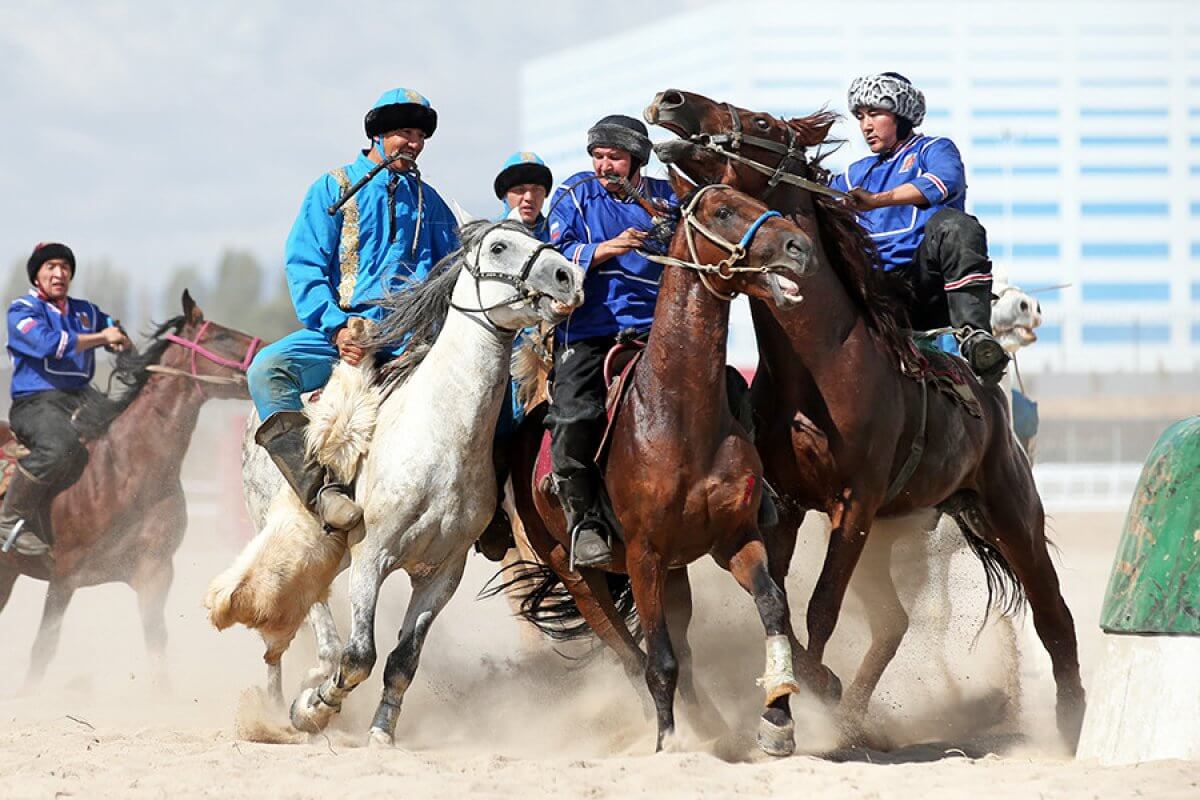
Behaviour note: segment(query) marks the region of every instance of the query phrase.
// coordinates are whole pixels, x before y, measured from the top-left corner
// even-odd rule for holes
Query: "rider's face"
[[[517,185],[509,189],[506,194],[507,203],[509,208],[517,210],[521,220],[527,225],[533,225],[540,214],[547,192],[543,185],[530,183]]]
[[[629,180],[632,172],[632,157],[629,152],[620,148],[597,146],[592,149],[591,153],[594,170],[597,175],[603,175],[614,173]],[[607,191],[612,192],[620,191],[616,183],[601,179],[601,183]]]
[[[402,151],[415,161],[423,150],[426,137],[423,130],[415,128],[400,128],[386,133],[381,137],[384,151],[388,157]],[[402,171],[406,169],[406,163],[402,160],[393,163],[390,168],[395,170]]]
[[[35,285],[42,295],[51,300],[59,300],[67,296],[71,279],[71,271],[69,263],[62,259],[50,259],[42,264],[35,276]]]
[[[873,153],[880,153],[889,151],[896,145],[898,136],[897,131],[896,116],[892,112],[878,108],[861,108],[853,112],[859,124],[860,130],[868,146]]]

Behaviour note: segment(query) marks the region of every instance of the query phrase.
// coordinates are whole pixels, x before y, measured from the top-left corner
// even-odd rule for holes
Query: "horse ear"
[[[182,304],[185,318],[190,323],[197,323],[203,320],[203,313],[202,311],[191,296],[189,291],[185,288],[182,295]]]
[[[673,167],[668,167],[668,177],[670,185],[677,198],[682,198],[694,190],[698,187],[690,181],[680,172]]]

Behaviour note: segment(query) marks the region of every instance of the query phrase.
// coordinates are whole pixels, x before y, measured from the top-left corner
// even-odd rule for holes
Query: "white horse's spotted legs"
[[[413,592],[396,648],[390,653],[385,667],[383,692],[368,735],[368,746],[391,746],[394,742],[394,734],[404,696],[416,672],[426,635],[432,623],[452,596],[460,581],[465,565],[465,554],[456,567],[451,566],[447,572],[425,579],[413,581]]]

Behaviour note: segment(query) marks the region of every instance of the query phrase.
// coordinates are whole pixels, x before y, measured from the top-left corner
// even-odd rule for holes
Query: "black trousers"
[[[951,208],[943,208],[931,217],[925,228],[925,234],[912,263],[902,272],[912,283],[917,299],[910,313],[912,327],[917,330],[926,330],[953,325],[957,327],[970,326],[990,332],[991,263],[988,257],[986,231],[975,217]],[[990,276],[987,280],[968,281],[959,288],[946,289],[972,276]]]
[[[594,456],[602,438],[606,421],[605,408],[606,388],[603,375],[603,363],[608,352],[615,342],[615,337],[597,337],[568,343],[555,343],[552,398],[544,423],[551,433],[551,451],[554,474],[564,478],[594,469]]]
[[[62,489],[72,484],[78,479],[87,463],[88,453],[71,421],[72,415],[91,393],[90,389],[75,391],[49,390],[17,398],[13,401],[9,416],[10,426],[19,441],[31,451],[29,455],[21,459],[19,463],[33,477]]]

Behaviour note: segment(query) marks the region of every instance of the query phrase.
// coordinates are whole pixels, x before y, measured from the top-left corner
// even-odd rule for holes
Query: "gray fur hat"
[[[599,146],[619,148],[628,151],[642,167],[648,163],[652,146],[646,126],[640,121],[632,117],[617,114],[604,117],[589,129],[587,150],[590,155],[594,148]]]
[[[849,89],[847,98],[849,109],[852,114],[860,108],[882,108],[908,120],[914,128],[920,126],[925,116],[926,107],[924,95],[906,78],[898,73],[887,72],[879,74],[860,77],[854,80]]]

